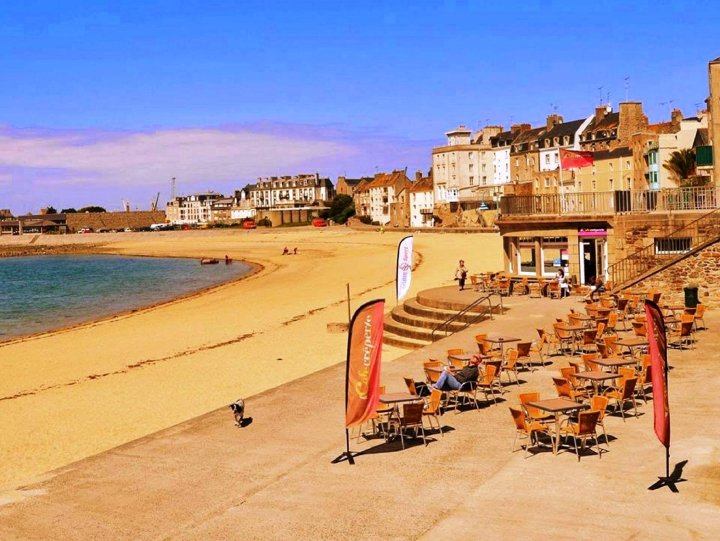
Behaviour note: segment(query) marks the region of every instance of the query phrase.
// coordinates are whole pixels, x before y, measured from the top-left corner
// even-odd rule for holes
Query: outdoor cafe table
[[[586,330],[586,325],[573,325],[562,323],[554,326],[557,329],[568,332],[572,333],[574,341],[577,342],[581,339],[581,333]],[[573,344],[573,350],[570,351],[573,355],[577,350],[577,344]]]
[[[494,337],[488,337],[484,340],[492,344],[499,344],[501,352],[502,357],[504,358],[504,345],[507,343],[518,342],[522,339],[513,337],[505,336],[498,336]]]
[[[553,414],[555,418],[555,436],[553,440],[553,453],[557,454],[560,436],[560,414],[567,413],[577,410],[585,409],[590,406],[564,398],[555,398],[536,401],[527,403],[528,405]]]
[[[622,346],[627,347],[631,355],[634,358],[635,348],[640,348],[648,345],[647,338],[643,337],[631,337],[618,340],[616,343],[618,346]]]
[[[629,366],[634,365],[638,362],[633,358],[599,358],[592,361],[596,364],[610,368],[611,373],[616,373],[619,366]]]
[[[590,381],[592,383],[594,392],[595,395],[599,394],[599,386],[601,382],[615,379],[620,376],[615,373],[599,371],[587,371],[585,372],[574,373],[574,377],[578,379]]]
[[[573,313],[568,316],[569,319],[573,319],[582,322],[586,328],[593,320],[593,317],[589,315],[581,314],[577,313]]]

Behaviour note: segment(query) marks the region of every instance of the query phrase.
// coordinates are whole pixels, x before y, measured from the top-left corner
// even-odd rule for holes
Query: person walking
[[[466,279],[469,271],[465,266],[464,260],[460,260],[458,268],[456,270],[455,279],[459,281],[459,290],[463,292]]]

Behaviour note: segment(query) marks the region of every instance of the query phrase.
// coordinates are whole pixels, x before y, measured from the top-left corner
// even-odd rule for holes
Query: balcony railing
[[[656,211],[699,210],[712,210],[718,207],[720,199],[720,188],[712,187],[701,187],[666,189],[658,191],[630,191],[590,192],[566,194],[548,194],[524,196],[505,196],[501,197],[500,210],[504,218],[511,216],[546,215],[583,215],[606,214],[625,214]]]

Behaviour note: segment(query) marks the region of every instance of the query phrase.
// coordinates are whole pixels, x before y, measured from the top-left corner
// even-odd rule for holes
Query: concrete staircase
[[[384,321],[384,343],[406,349],[419,349],[450,334],[464,329],[470,324],[490,319],[491,315],[487,302],[478,305],[459,317],[447,326],[447,335],[444,329],[432,335],[434,329],[466,308],[484,294],[471,292],[463,297],[448,291],[456,292],[456,287],[440,288],[421,292],[414,298],[406,300],[386,314]],[[501,307],[493,301],[493,313],[500,313]]]

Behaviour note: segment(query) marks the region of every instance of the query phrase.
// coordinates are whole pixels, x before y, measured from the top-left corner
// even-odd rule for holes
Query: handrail
[[[450,324],[466,314],[474,308],[486,301],[488,302],[488,310],[490,314],[490,319],[493,319],[493,305],[491,299],[492,295],[497,295],[500,299],[500,305],[501,311],[503,310],[502,295],[496,292],[492,292],[477,299],[455,314],[442,323],[433,328],[431,335],[431,341],[435,341],[435,333],[443,328],[445,329],[445,336],[448,336],[448,329]],[[463,330],[486,314],[488,312],[484,311],[465,324]]]
[[[616,262],[608,267],[608,273],[614,285],[613,292],[621,289],[630,281],[644,274],[659,265],[658,258],[663,255],[675,255],[675,257],[663,258],[663,264],[681,259],[687,252],[712,239],[720,236],[720,207],[661,237],[657,238],[650,244]],[[710,225],[715,225],[715,228],[706,228],[702,227],[706,222]],[[662,246],[662,251],[658,253],[657,247]]]

